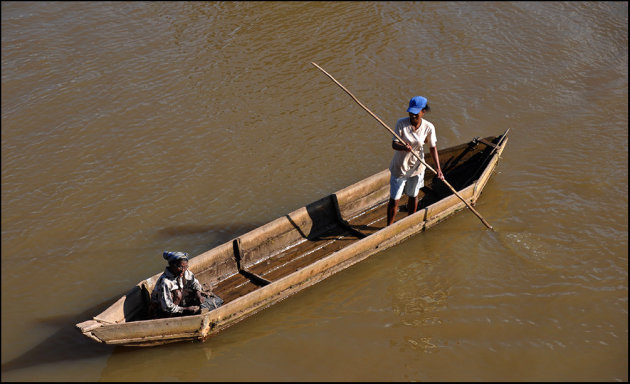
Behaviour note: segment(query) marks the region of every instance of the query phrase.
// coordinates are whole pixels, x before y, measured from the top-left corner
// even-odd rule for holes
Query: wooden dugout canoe
[[[214,310],[196,315],[164,319],[146,319],[148,298],[161,272],[141,281],[116,302],[92,319],[76,325],[83,334],[101,343],[131,346],[149,346],[185,340],[202,340],[257,312],[366,258],[436,224],[456,212],[466,208],[465,204],[429,172],[425,172],[425,185],[420,192],[421,202],[416,213],[410,216],[405,212],[406,196],[401,201],[401,210],[392,226],[386,226],[386,210],[389,197],[389,181],[390,173],[387,169],[325,197],[190,259],[189,268],[204,286],[223,298],[224,305]],[[507,130],[503,135],[474,139],[470,142],[439,151],[441,166],[446,179],[470,205],[475,203],[496,167],[507,140]],[[431,158],[426,163],[435,168]]]

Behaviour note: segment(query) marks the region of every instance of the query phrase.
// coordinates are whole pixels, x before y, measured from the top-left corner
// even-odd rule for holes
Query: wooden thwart
[[[240,239],[236,238],[233,242],[235,257],[236,257],[238,269],[240,274],[251,280],[255,284],[261,286],[269,285],[272,282],[268,280],[244,269],[241,264],[241,260],[243,259],[243,255],[240,243]]]

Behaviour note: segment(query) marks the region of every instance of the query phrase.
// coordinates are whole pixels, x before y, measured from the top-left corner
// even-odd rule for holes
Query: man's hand
[[[408,152],[411,152],[412,150],[412,146],[409,144],[405,142],[406,143],[403,143],[397,140],[393,140],[395,141],[392,141],[392,148],[396,150]]]
[[[200,306],[189,306],[184,308],[185,310],[194,314],[200,313]]]

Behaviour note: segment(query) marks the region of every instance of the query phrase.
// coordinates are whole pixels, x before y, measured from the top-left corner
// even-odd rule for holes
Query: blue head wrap
[[[163,254],[163,258],[168,261],[169,264],[178,261],[182,259],[188,260],[188,253],[176,251],[175,252],[171,251],[165,251]]]

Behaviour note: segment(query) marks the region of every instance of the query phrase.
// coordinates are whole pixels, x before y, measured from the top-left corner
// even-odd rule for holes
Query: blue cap
[[[409,103],[409,107],[406,111],[415,114],[419,114],[419,113],[422,109],[426,107],[427,103],[428,102],[426,98],[421,96],[416,96],[411,99]]]

